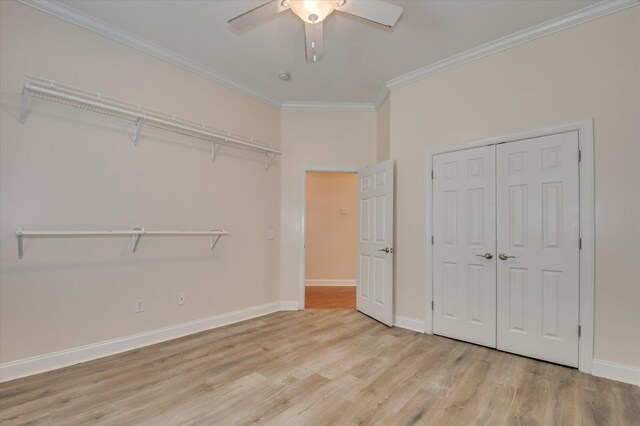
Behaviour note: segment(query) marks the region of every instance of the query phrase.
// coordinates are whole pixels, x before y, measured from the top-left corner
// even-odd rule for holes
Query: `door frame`
[[[579,303],[579,324],[581,328],[581,335],[579,339],[578,370],[591,374],[593,365],[594,298],[595,280],[595,219],[593,118],[588,118],[583,120],[540,128],[536,128],[510,134],[450,145],[441,145],[427,148],[425,155],[425,232],[424,236],[425,294],[425,333],[433,334],[433,312],[431,308],[433,300],[433,251],[431,240],[433,233],[432,217],[433,193],[431,174],[434,155],[474,148],[546,136],[574,131],[578,131],[578,141],[581,158],[579,165],[580,209],[580,235],[582,242],[582,248],[579,253],[580,262],[579,273],[580,298]]]
[[[306,251],[305,247],[306,235],[306,181],[307,173],[334,173],[357,174],[359,170],[357,166],[303,166],[300,171],[300,179],[299,222],[301,227],[300,238],[298,242],[298,305],[300,310],[305,309],[305,279],[306,257]]]

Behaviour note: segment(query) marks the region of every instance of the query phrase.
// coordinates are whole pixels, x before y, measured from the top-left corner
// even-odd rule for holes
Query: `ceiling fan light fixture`
[[[305,22],[311,24],[321,23],[325,18],[335,10],[336,6],[336,0],[287,0],[292,11]]]
[[[270,0],[227,21],[237,33],[248,30],[260,23],[285,11],[291,11],[304,22],[305,51],[306,59],[315,62],[323,58],[324,50],[324,28],[323,21],[336,9],[342,14],[352,15],[390,28],[396,24],[402,13],[402,7],[383,0]],[[286,77],[280,74],[280,78]]]

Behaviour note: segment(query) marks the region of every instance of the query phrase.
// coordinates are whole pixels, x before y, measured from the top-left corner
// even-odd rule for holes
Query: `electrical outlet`
[[[135,307],[134,312],[136,313],[140,313],[144,311],[144,299],[142,298],[140,299],[136,299],[135,302]]]
[[[178,304],[181,305],[186,303],[186,296],[185,292],[179,292],[178,295]]]

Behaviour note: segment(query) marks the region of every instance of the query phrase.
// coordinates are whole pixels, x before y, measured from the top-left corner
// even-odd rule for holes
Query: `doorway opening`
[[[305,171],[304,242],[304,308],[333,308],[356,309],[356,299],[358,234],[358,176],[356,172],[328,171]]]

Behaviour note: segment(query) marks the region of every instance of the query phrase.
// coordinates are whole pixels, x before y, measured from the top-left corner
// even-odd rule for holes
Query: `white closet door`
[[[358,310],[371,317],[389,326],[393,326],[393,217],[394,193],[393,164],[392,160],[387,160],[373,167],[365,168],[359,171],[359,234],[358,275],[356,305]]]
[[[434,179],[433,184],[433,219],[434,239],[433,262],[434,303],[434,333],[491,347],[496,346],[496,267],[495,248],[496,244],[495,191],[495,145],[433,156]]]
[[[499,349],[574,367],[578,365],[579,283],[579,205],[578,138],[577,131],[556,135],[497,145],[497,245],[499,256],[497,263],[497,345]]]

